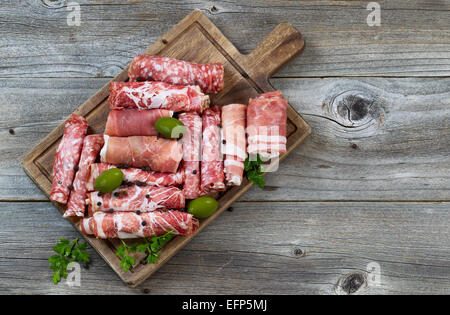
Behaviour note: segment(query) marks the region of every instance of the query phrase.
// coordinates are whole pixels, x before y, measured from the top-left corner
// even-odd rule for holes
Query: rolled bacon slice
[[[79,162],[84,138],[87,132],[88,125],[86,120],[83,117],[73,114],[65,121],[63,138],[57,148],[54,159],[53,170],[52,189],[50,195],[50,200],[56,201],[60,203],[66,204],[68,200],[75,174],[75,168]]]
[[[224,167],[225,176],[226,176],[227,185],[241,185],[243,176],[244,166],[244,162],[247,156],[246,151],[246,137],[245,130],[246,124],[247,106],[242,104],[231,104],[222,107],[222,124],[223,138],[222,153],[225,154]]]
[[[219,63],[205,64],[198,64],[166,57],[147,55],[139,55],[134,57],[129,68],[128,74],[130,82],[137,81],[160,81],[176,85],[199,85],[201,89],[204,93],[215,93],[223,89],[224,85],[224,69],[223,64]]]
[[[126,165],[138,168],[148,166],[154,171],[159,172],[166,172],[175,173],[182,158],[182,144],[175,140],[171,140],[154,136],[109,137],[105,134],[105,143],[100,154],[101,162],[116,165]]]
[[[175,112],[184,111],[192,111],[201,112],[209,106],[209,96],[202,93],[198,86],[177,86],[162,82],[148,82],[110,82],[110,93],[109,100],[111,109],[133,108],[142,109],[167,109]]]
[[[287,102],[282,96],[281,91],[275,91],[262,94],[250,100],[247,112],[248,154],[259,154],[265,157],[270,157],[277,156],[286,152],[286,142]]]
[[[145,110],[131,109],[124,109],[120,110],[111,110],[108,116],[105,130],[105,134],[111,136],[125,137],[130,136],[157,136],[158,132],[154,126],[157,120],[162,117],[171,117],[174,112],[163,109]]]
[[[185,179],[183,191],[186,199],[194,199],[201,196],[200,183],[200,170],[202,126],[202,119],[196,112],[187,112],[179,114],[178,119],[186,126],[186,132],[183,136],[182,140],[183,148],[183,168],[185,172]]]
[[[220,191],[225,190],[223,164],[221,152],[221,133],[220,129],[221,119],[221,112],[219,106],[215,106],[206,110],[205,110],[202,116],[203,131],[202,140],[202,150],[201,173],[201,190],[205,193]]]
[[[89,176],[91,163],[94,163],[104,143],[103,135],[98,134],[94,135],[89,135],[84,138],[81,156],[78,166],[78,170],[73,183],[74,190],[71,192],[66,210],[63,217],[69,217],[74,216],[83,217],[85,213],[86,187],[86,182]]]
[[[196,232],[199,226],[199,221],[190,214],[185,212],[175,211],[171,211],[163,212],[157,211],[155,212],[144,213],[138,214],[131,212],[99,213],[92,217],[82,219],[80,223],[81,232],[86,235],[93,235],[98,238],[103,239],[117,238],[124,239],[150,237],[163,235],[174,230],[174,234],[182,236],[190,235]]]
[[[146,185],[162,187],[167,186],[178,186],[184,183],[184,179],[185,173],[183,169],[181,169],[175,173],[163,173],[151,171],[146,171],[141,169],[133,168],[122,168],[121,170],[123,174],[123,181],[131,183],[145,183]],[[94,187],[95,181],[100,174],[105,171],[112,168],[116,168],[118,167],[110,164],[102,163],[95,163],[90,166],[90,173],[88,178],[86,182],[86,187],[87,191],[95,191]]]
[[[94,214],[97,212],[131,211],[149,212],[162,209],[182,209],[185,205],[185,198],[183,192],[179,189],[175,187],[140,186],[135,185],[130,186],[120,187],[119,188],[110,193],[103,194],[96,192],[88,193],[89,212]]]

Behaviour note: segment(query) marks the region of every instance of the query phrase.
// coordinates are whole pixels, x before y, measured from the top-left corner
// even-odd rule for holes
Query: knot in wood
[[[347,295],[356,293],[358,291],[363,288],[367,286],[367,282],[366,277],[363,273],[357,272],[343,276],[339,281],[338,281],[336,289],[336,293],[341,294],[347,294]]]
[[[347,90],[336,95],[329,100],[327,107],[328,107],[328,112],[332,115],[336,122],[342,126],[349,128],[367,127],[369,125],[374,125],[379,126],[383,119],[383,111],[378,97],[369,91],[351,90]]]
[[[295,247],[293,250],[293,255],[297,258],[303,257],[305,255],[305,251],[298,247]]]
[[[41,0],[42,3],[45,7],[53,9],[56,9],[64,7],[66,3],[66,0]]]

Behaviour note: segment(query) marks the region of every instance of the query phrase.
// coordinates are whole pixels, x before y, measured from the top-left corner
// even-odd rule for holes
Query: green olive
[[[122,184],[123,180],[123,174],[121,170],[117,168],[113,168],[103,172],[99,175],[95,181],[94,188],[98,191],[102,192],[103,193],[107,193],[111,192]]]
[[[156,121],[155,126],[159,133],[168,138],[179,138],[186,132],[186,128],[182,122],[175,118],[169,117],[161,117]]]
[[[193,214],[196,218],[201,219],[206,218],[213,214],[217,209],[219,204],[218,201],[213,198],[207,196],[203,196],[195,199],[191,201],[190,202],[188,206],[188,213]]]

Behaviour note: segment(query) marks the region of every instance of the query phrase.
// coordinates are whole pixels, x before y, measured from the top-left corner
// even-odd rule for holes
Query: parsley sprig
[[[144,237],[145,243],[137,243],[131,246],[129,246],[121,239],[122,245],[117,249],[116,254],[121,260],[120,264],[124,272],[128,272],[135,263],[134,257],[130,256],[130,253],[134,253],[137,251],[148,254],[144,261],[147,263],[156,263],[160,255],[158,253],[166,243],[174,237],[174,232],[173,230],[163,235],[152,237],[150,241]]]
[[[257,185],[262,188],[265,186],[264,175],[261,166],[264,162],[261,158],[259,154],[257,154],[256,157],[256,161],[250,160],[250,156],[249,158],[248,156],[244,162],[244,169],[247,174],[247,178],[251,181],[255,183]]]
[[[49,258],[50,267],[53,271],[53,277],[52,277],[54,284],[56,284],[61,281],[61,277],[66,278],[68,275],[67,270],[67,266],[72,262],[76,261],[84,263],[90,263],[89,254],[86,250],[87,250],[87,243],[78,243],[79,239],[77,238],[71,242],[67,239],[61,238],[59,242],[52,249],[57,253]]]

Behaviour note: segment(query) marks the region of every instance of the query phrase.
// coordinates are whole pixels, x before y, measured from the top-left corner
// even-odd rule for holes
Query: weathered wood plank
[[[304,54],[277,75],[284,76],[448,76],[450,72],[450,30],[448,26],[450,15],[450,5],[442,1],[378,1],[381,6],[381,27],[369,27],[366,22],[368,1],[226,1],[216,2],[200,0],[142,1],[99,0],[94,3],[87,0],[77,0],[81,5],[81,26],[67,26],[67,8],[58,4],[64,1],[55,1],[53,6],[45,6],[42,1],[9,1],[0,5],[0,54],[2,61],[0,68],[0,77],[72,77],[115,76],[135,56],[195,8],[202,10],[242,52],[248,53],[280,22],[287,21],[300,29],[307,43]]]
[[[74,238],[78,235],[69,223],[65,221],[51,204],[46,202],[23,203],[1,203],[0,220],[0,293],[68,293],[85,294],[142,293],[146,289],[152,294],[245,294],[250,292],[264,294],[343,293],[336,285],[345,276],[359,274],[367,277],[366,266],[372,262],[379,263],[381,270],[381,284],[377,286],[370,282],[355,293],[397,293],[410,294],[431,293],[450,294],[450,237],[448,203],[415,203],[289,202],[279,203],[239,202],[234,205],[233,211],[224,213],[151,278],[135,289],[127,288],[111,269],[91,250],[93,262],[89,270],[81,269],[81,287],[68,287],[64,282],[56,286],[52,284],[47,259],[52,253],[51,249],[60,237]]]
[[[449,200],[450,167],[446,161],[450,148],[449,126],[450,108],[450,79],[373,79],[367,78],[331,79],[272,79],[274,86],[282,91],[289,101],[303,116],[314,129],[309,139],[281,164],[277,172],[267,175],[268,189],[252,188],[241,200]],[[4,79],[0,80],[0,190],[0,200],[47,200],[23,172],[20,166],[22,156],[76,108],[98,89],[106,83],[108,79]],[[12,127],[14,135],[8,132]]]

